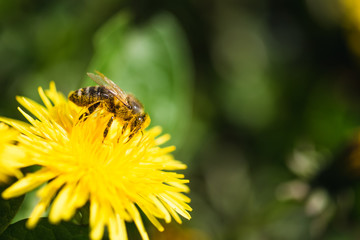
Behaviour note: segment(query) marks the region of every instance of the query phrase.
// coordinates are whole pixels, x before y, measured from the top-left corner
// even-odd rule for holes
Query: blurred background
[[[153,126],[159,125],[173,137],[169,144],[177,145],[176,158],[189,165],[185,173],[190,182],[193,213],[191,221],[184,220],[183,225],[171,224],[165,227],[165,232],[160,233],[145,220],[151,239],[220,240],[244,239],[249,240],[344,239],[360,239],[360,144],[359,140],[360,106],[360,1],[356,0],[171,0],[136,1],[124,0],[85,1],[1,0],[0,8],[0,115],[24,120],[17,110],[16,95],[23,95],[40,101],[37,92],[38,85],[47,88],[51,80],[55,81],[57,88],[66,95],[72,90],[94,84],[85,75],[98,69],[125,90],[134,93],[144,104],[151,117]],[[26,196],[26,202],[16,220],[26,217],[34,197]],[[135,228],[129,224],[129,239],[141,239]]]

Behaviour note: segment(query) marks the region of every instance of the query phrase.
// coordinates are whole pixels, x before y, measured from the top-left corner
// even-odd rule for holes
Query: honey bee
[[[87,107],[87,112],[86,112],[80,116],[79,120],[84,120],[97,109],[101,108],[112,114],[113,114],[109,120],[103,134],[104,138],[105,139],[114,120],[116,118],[124,122],[122,133],[128,126],[130,129],[130,134],[128,138],[128,141],[140,130],[144,128],[148,123],[149,118],[147,113],[145,113],[143,105],[132,95],[125,92],[112,81],[98,71],[97,74],[87,73],[90,78],[96,82],[99,86],[91,86],[73,91],[69,94],[68,99],[77,105],[83,107]]]

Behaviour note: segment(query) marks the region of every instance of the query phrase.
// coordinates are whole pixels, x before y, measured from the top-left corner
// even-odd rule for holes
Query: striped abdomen
[[[102,86],[89,86],[91,87],[82,88],[72,92],[69,95],[68,99],[76,104],[76,105],[81,106],[87,106],[96,102],[100,101],[104,101],[115,98],[114,97],[114,96],[106,87]]]

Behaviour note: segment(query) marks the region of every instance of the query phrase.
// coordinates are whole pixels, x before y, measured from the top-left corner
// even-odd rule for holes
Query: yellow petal
[[[8,188],[2,193],[2,197],[6,199],[19,196],[28,192],[55,177],[56,175],[55,173],[48,171],[41,171],[41,170],[36,173],[31,174],[27,174],[26,176],[15,183]]]
[[[149,240],[148,234],[147,233],[144,227],[143,223],[141,219],[141,217],[137,209],[134,204],[130,203],[129,204],[127,208],[132,216],[136,226],[137,226],[138,229],[143,240]]]
[[[115,214],[117,215],[115,217],[110,219],[109,224],[110,239],[117,239],[126,240],[128,239],[126,230],[125,223],[121,218],[119,214]]]
[[[45,93],[41,87],[39,87],[38,90],[40,96],[47,109],[49,109],[53,107],[53,106],[50,101],[45,94]]]

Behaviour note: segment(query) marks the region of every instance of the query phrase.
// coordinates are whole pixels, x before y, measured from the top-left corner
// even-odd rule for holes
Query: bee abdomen
[[[114,95],[108,90],[102,86],[89,86],[91,87],[82,88],[72,92],[69,95],[68,99],[76,104],[76,105],[81,106],[87,106],[91,104],[99,101],[103,101],[111,98]]]

